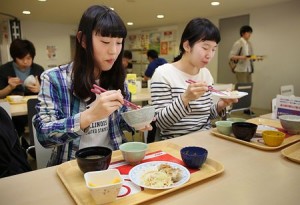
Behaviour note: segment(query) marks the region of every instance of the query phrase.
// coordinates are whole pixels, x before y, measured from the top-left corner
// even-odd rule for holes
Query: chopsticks
[[[100,93],[104,92],[108,91],[99,86],[95,84],[93,84],[93,89],[92,87],[91,91],[96,94],[102,94]],[[134,109],[140,109],[140,106],[136,105],[137,104],[131,103],[131,102],[124,99],[124,105],[128,107],[130,107]]]
[[[209,85],[208,87],[208,91],[209,90],[212,92],[218,93],[224,95],[228,95],[225,93],[220,91],[213,88],[213,87]],[[186,80],[186,82],[192,84],[190,83],[195,83],[197,82],[192,80],[188,79],[190,80]]]

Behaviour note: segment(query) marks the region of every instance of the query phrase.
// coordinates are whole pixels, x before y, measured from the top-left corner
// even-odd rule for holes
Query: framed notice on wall
[[[11,39],[12,41],[16,39],[20,39],[21,37],[21,28],[20,21],[16,19],[12,19],[14,20],[10,20],[10,27]]]

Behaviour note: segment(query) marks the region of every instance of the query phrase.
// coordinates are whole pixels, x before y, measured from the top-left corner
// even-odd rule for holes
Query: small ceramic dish
[[[115,201],[119,193],[123,183],[123,179],[120,173],[117,169],[108,169],[108,170],[89,172],[85,173],[84,176],[86,186],[89,190],[96,204],[103,204]]]
[[[285,133],[279,131],[267,130],[268,131],[263,131],[262,134],[263,139],[265,144],[268,146],[275,147],[280,146],[283,142],[285,137]]]
[[[201,168],[202,164],[203,165],[207,158],[208,152],[205,148],[193,146],[187,146],[189,147],[185,147],[180,150],[181,157],[186,166],[190,168],[197,169]]]

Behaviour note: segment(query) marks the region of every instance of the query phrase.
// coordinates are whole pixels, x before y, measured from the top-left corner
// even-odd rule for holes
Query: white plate
[[[226,91],[220,91],[222,92],[226,95],[219,94],[221,93],[212,92],[212,94],[221,98],[226,99],[237,99],[245,96],[249,94],[247,92],[243,92],[239,91],[238,94],[239,95],[230,95],[230,92]]]
[[[270,126],[264,125],[258,125],[256,133],[257,136],[262,136],[262,132],[266,130],[270,130],[277,131],[279,130],[275,128]]]
[[[134,183],[142,187],[150,189],[168,189],[180,186],[181,185],[182,185],[188,181],[190,177],[190,172],[186,168],[179,164],[171,162],[163,161],[155,161],[151,162],[147,162],[137,165],[130,170],[129,175],[130,180]],[[160,164],[167,164],[174,168],[177,168],[181,170],[181,180],[175,183],[170,186],[163,187],[161,188],[145,186],[142,182],[141,179],[143,174],[148,171],[156,169]]]

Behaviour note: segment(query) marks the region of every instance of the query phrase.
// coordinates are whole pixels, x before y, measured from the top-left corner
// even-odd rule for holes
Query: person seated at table
[[[144,81],[151,79],[151,78],[157,67],[158,67],[168,62],[163,58],[161,58],[158,56],[158,52],[155,50],[151,49],[147,51],[147,58],[149,62],[149,65],[148,65],[146,70],[144,74]]]
[[[128,73],[128,69],[132,69],[132,62],[131,64],[132,56],[132,52],[129,50],[124,50],[122,60],[123,67],[125,68],[126,72],[127,73]]]
[[[4,98],[9,95],[37,95],[40,90],[40,75],[45,71],[43,67],[33,62],[34,58],[36,54],[35,48],[32,42],[28,40],[19,39],[15,39],[10,46],[10,54],[13,60],[4,64],[0,66],[0,98]],[[27,116],[16,116],[12,118],[18,133],[20,137],[24,135],[25,127],[28,123]],[[22,84],[29,75],[33,75],[37,81],[34,84],[26,85]],[[24,140],[23,141],[25,148],[28,146]]]
[[[25,150],[21,146],[19,141],[18,136],[13,123],[10,117],[6,111],[0,105],[0,178],[6,177],[27,172],[32,170],[27,160],[27,156]]]
[[[213,57],[220,41],[220,34],[218,28],[206,18],[193,18],[186,26],[183,32],[179,47],[180,53],[176,62],[165,64],[157,68],[151,80],[151,97],[153,105],[156,107],[156,125],[160,130],[161,139],[165,139],[177,137],[193,132],[203,130],[207,130],[211,128],[211,119],[226,115],[226,107],[234,102],[237,102],[237,99],[220,99],[215,105],[212,100],[212,93],[208,90],[208,86],[213,84],[213,79],[208,69],[205,67]],[[185,82],[189,80],[195,81],[191,83]]]
[[[10,44],[10,54],[13,60],[4,64],[0,66],[0,98],[4,98],[8,95],[35,95],[39,93],[40,87],[40,76],[44,70],[43,67],[33,62],[36,52],[33,43],[28,40],[16,39]],[[29,75],[33,75],[36,79],[36,83],[24,86],[26,85],[22,84]]]
[[[123,130],[133,131],[133,129],[122,118],[121,113],[129,110],[124,104],[124,99],[129,100],[129,93],[127,85],[125,81],[125,70],[122,64],[122,52],[127,32],[125,24],[116,12],[105,6],[101,6],[95,5],[88,8],[84,13],[80,21],[77,33],[76,47],[74,59],[71,63],[47,70],[42,75],[41,91],[38,96],[40,100],[36,107],[38,112],[34,120],[34,125],[36,129],[39,142],[45,147],[54,147],[52,154],[47,166],[53,166],[75,158],[75,152],[79,149],[92,146],[105,146],[115,150],[119,149],[119,145],[126,141]],[[99,94],[95,94],[92,89],[95,83],[108,91]],[[151,130],[152,126],[148,125],[140,131]]]

